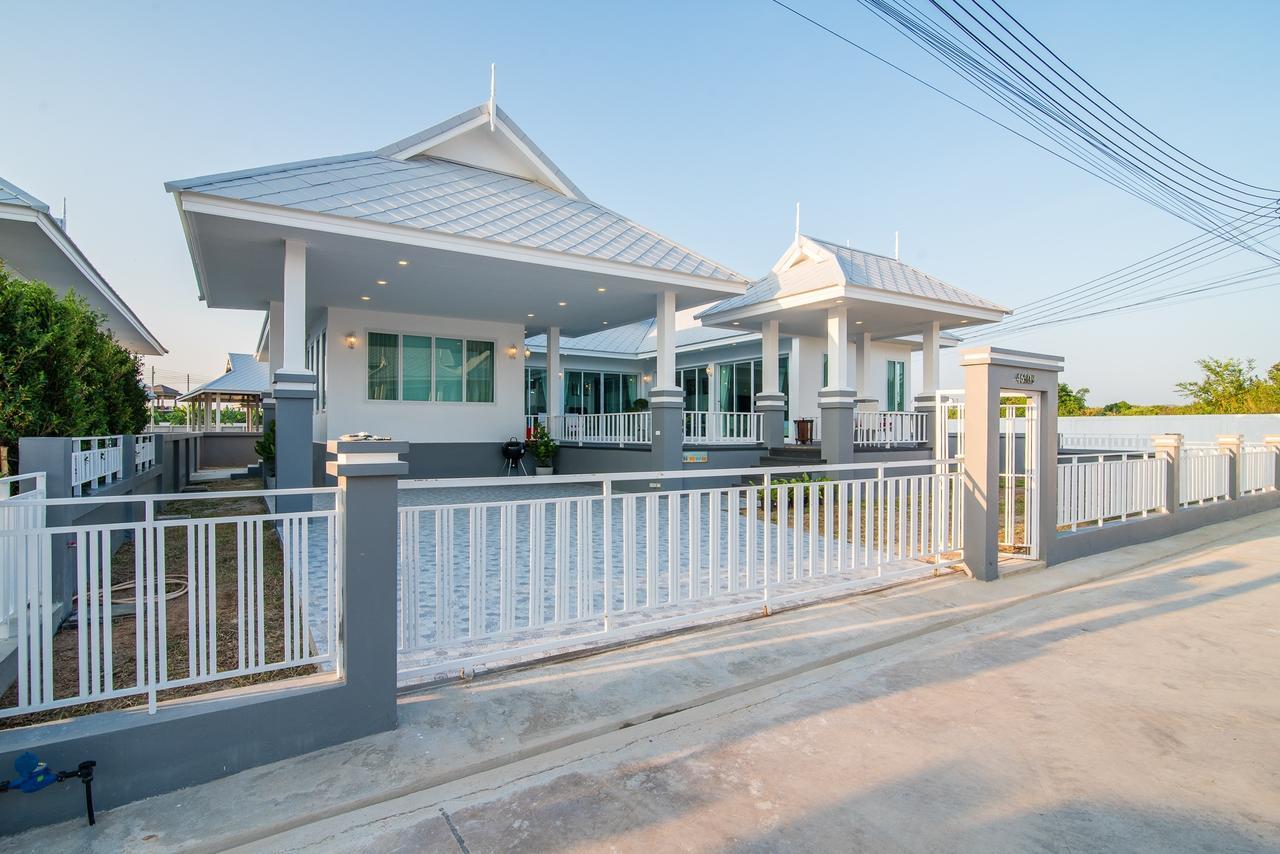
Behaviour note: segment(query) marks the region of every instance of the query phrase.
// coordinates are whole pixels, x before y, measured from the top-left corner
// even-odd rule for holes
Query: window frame
[[[365,340],[364,373],[365,402],[374,405],[395,404],[455,406],[496,406],[498,402],[499,373],[498,368],[498,349],[496,339],[479,336],[440,335],[433,332],[415,331],[404,331],[382,328],[365,328],[364,333]],[[368,366],[369,338],[374,334],[394,336],[396,341],[397,367],[395,381],[396,399],[377,399],[369,397]],[[430,343],[431,362],[430,395],[428,400],[404,400],[404,340],[405,336],[428,339]],[[462,342],[462,398],[458,400],[436,400],[435,396],[439,387],[437,373],[439,362],[436,352],[436,341],[441,338]],[[490,383],[492,392],[491,399],[486,401],[467,401],[467,392],[469,371],[466,360],[467,346],[472,342],[488,345],[492,354],[492,369]]]

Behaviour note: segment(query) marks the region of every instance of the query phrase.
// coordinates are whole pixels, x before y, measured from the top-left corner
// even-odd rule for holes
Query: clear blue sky
[[[165,382],[189,371],[194,383],[220,372],[225,351],[252,349],[260,315],[209,309],[200,302],[167,179],[376,148],[485,100],[490,61],[498,62],[498,101],[591,197],[751,276],[763,273],[789,243],[795,201],[802,202],[804,231],[891,254],[894,229],[901,231],[903,259],[961,287],[1012,306],[1109,271],[1194,235],[1192,228],[1067,166],[837,42],[764,0],[715,3],[280,3],[22,4],[6,9],[0,174],[57,207],[68,196],[70,233],[173,353],[155,362]],[[1276,36],[1280,29],[1280,3],[1042,2],[1010,0],[1009,9],[1116,101],[1185,149],[1224,172],[1264,186],[1279,186]],[[999,343],[1067,356],[1067,381],[1092,387],[1091,400],[1174,401],[1173,383],[1194,373],[1194,359],[1207,354],[1280,361],[1276,335],[1280,288],[1055,329]],[[978,96],[853,3],[794,0],[805,11],[974,103]]]

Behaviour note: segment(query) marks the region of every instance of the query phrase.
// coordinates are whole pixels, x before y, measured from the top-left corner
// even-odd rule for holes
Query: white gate
[[[1038,508],[1040,499],[1037,467],[1038,451],[1037,442],[1038,394],[1017,395],[1003,394],[1000,405],[999,527],[998,546],[1003,555],[1038,558],[1040,537]]]

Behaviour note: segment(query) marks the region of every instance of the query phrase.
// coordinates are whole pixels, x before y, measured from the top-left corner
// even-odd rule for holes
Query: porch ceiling
[[[955,305],[921,297],[910,297],[867,288],[834,286],[806,292],[783,295],[773,300],[701,317],[704,325],[760,332],[765,321],[778,320],[781,335],[825,337],[827,333],[827,311],[841,305],[849,311],[849,335],[853,338],[868,331],[877,340],[898,338],[918,334],[931,322],[938,322],[942,330],[964,329],[1000,321],[1003,312],[970,306]]]
[[[204,297],[212,307],[264,310],[283,297],[283,240],[296,238],[306,242],[307,308],[340,307],[519,323],[533,334],[555,324],[569,337],[654,317],[656,294],[673,290],[682,309],[743,292],[745,284],[615,262],[597,260],[461,237],[429,235],[385,225],[365,226],[316,215],[289,217],[242,208],[219,212],[216,199],[202,207],[201,199],[183,195],[184,222]]]

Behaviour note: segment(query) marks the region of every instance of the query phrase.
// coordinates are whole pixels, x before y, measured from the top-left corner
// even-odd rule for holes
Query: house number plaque
[[[1034,384],[1036,380],[1036,376],[1031,373],[1015,373],[1015,379],[1017,383],[1028,385]]]

